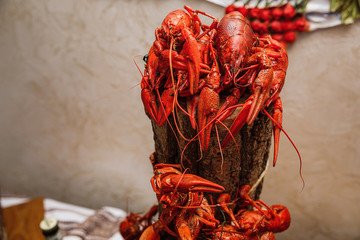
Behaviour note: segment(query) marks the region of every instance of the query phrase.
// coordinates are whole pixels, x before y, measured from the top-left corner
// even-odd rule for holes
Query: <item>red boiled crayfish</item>
[[[133,233],[127,239],[133,239],[134,233],[141,234],[139,239],[143,240],[148,239],[154,240],[160,238],[162,234],[166,233],[178,239],[186,240],[197,239],[248,239],[275,240],[274,233],[286,230],[290,224],[290,214],[286,207],[278,205],[269,206],[260,200],[252,200],[249,196],[250,185],[246,185],[241,187],[238,194],[239,198],[238,201],[231,202],[230,195],[226,193],[221,194],[217,201],[218,205],[210,205],[204,195],[205,192],[210,193],[220,193],[224,191],[223,187],[217,184],[195,175],[186,173],[181,170],[181,166],[176,164],[156,164],[156,157],[154,153],[149,157],[154,166],[154,175],[151,179],[151,184],[162,210],[159,214],[159,219],[151,224],[152,217],[156,212],[156,208],[151,210],[142,218],[137,217],[133,218],[128,218],[126,223],[129,228],[126,233]],[[215,218],[215,206],[219,207],[229,216],[229,220],[221,224],[219,220]],[[143,226],[140,232],[137,227],[142,219],[148,219],[146,228]],[[233,209],[239,209],[235,215]],[[236,202],[236,207],[228,207],[235,204]],[[249,207],[254,208],[249,211]]]
[[[200,177],[196,175],[183,173],[180,170],[180,166],[172,164],[157,164],[155,167],[154,176],[151,180],[152,187],[156,194],[159,202],[162,205],[163,209],[158,220],[143,232],[140,239],[160,239],[160,234],[163,230],[179,239],[196,239],[203,225],[207,226],[214,229],[220,223],[215,219],[213,210],[209,205],[206,199],[203,195],[203,192],[219,193],[223,191],[223,187]]]
[[[147,213],[142,216],[138,214],[130,212],[127,216],[126,219],[121,222],[119,226],[119,231],[122,236],[125,240],[137,240],[145,229],[152,224],[152,219],[156,214],[158,211],[158,205],[154,205]]]
[[[223,87],[231,87],[235,89],[241,89],[250,85],[250,90],[253,94],[246,100],[240,112],[230,128],[230,133],[222,140],[222,147],[225,147],[230,141],[232,136],[236,134],[246,123],[251,124],[262,109],[263,109],[276,99],[284,83],[287,66],[287,54],[285,49],[276,41],[270,37],[262,39],[256,38],[247,19],[243,15],[238,12],[231,12],[224,17],[220,22],[217,29],[217,33],[215,37],[215,46],[219,53],[219,62],[225,74],[223,81]],[[232,103],[225,106],[228,108],[236,104],[236,100],[240,99],[239,96],[231,95]],[[239,94],[239,91],[233,91],[233,94]]]
[[[258,67],[253,69],[249,81],[252,85],[252,90],[253,94],[245,101],[241,110],[230,128],[230,133],[225,136],[222,142],[222,147],[226,147],[231,140],[233,135],[235,135],[246,123],[251,124],[259,112],[272,103],[274,103],[274,110],[273,117],[276,122],[273,123],[274,127],[274,145],[275,149],[274,154],[274,166],[276,162],[279,143],[280,127],[282,123],[282,106],[279,94],[284,84],[286,72],[288,64],[288,59],[286,51],[282,44],[268,36],[264,38],[260,39],[261,47],[253,47],[252,49],[255,53],[247,59],[247,63],[254,66],[262,64],[262,68],[257,76],[253,73]],[[262,63],[258,64],[259,60]]]
[[[161,28],[156,28],[155,33],[156,38],[149,52],[141,85],[142,91],[142,99],[144,104],[145,110],[156,123],[161,126],[173,108],[174,101],[173,97],[175,87],[179,87],[174,84],[175,79],[170,77],[172,68],[180,70],[186,70],[189,83],[189,91],[193,96],[199,89],[200,72],[208,72],[209,67],[200,61],[207,57],[202,55],[201,48],[199,48],[198,41],[217,24],[217,19],[201,11],[193,11],[189,6],[184,6],[187,12],[180,9],[173,11],[166,16],[162,23]],[[203,25],[198,16],[199,12],[214,19],[214,23],[210,26]],[[158,93],[161,87],[165,88],[162,94]],[[164,84],[170,80],[173,84]],[[159,98],[159,104],[156,103],[156,97]],[[201,29],[205,29],[204,33],[200,34]]]
[[[269,206],[260,200],[253,200],[249,197],[248,193],[250,189],[250,185],[243,185],[239,192],[240,199],[243,200],[242,206],[249,206],[253,207],[253,210],[246,210],[245,208],[241,208],[235,216],[232,211],[228,206],[231,197],[227,194],[222,194],[218,200],[219,203],[223,210],[227,213],[230,218],[231,225],[228,225],[224,228],[220,227],[214,231],[214,239],[219,239],[220,236],[225,237],[221,239],[259,239],[263,240],[267,239],[271,239],[275,240],[274,233],[285,231],[290,225],[291,220],[289,211],[285,206],[279,205],[275,205]]]
[[[226,147],[243,126],[252,124],[261,111],[267,113],[264,109],[273,103],[274,112],[272,117],[275,144],[274,161],[275,166],[277,157],[282,120],[282,106],[279,94],[284,84],[288,63],[287,53],[284,46],[269,36],[261,38],[256,37],[247,19],[238,12],[232,12],[226,15],[219,21],[207,13],[184,6],[186,11],[179,9],[168,14],[163,21],[161,27],[156,29],[155,34],[156,38],[149,52],[141,84],[142,91],[141,95],[146,113],[160,126],[167,120],[169,115],[175,113],[177,106],[189,116],[192,127],[197,129],[201,150],[208,150],[213,125],[221,122],[230,116],[239,106],[242,108],[234,120],[227,135],[221,140],[221,147]],[[210,26],[204,24],[200,21],[199,14],[204,15],[214,20]],[[178,97],[186,97],[187,110],[183,109],[178,103]],[[239,104],[240,98],[246,94],[250,94],[243,104]],[[225,102],[220,107],[220,96],[226,98]]]

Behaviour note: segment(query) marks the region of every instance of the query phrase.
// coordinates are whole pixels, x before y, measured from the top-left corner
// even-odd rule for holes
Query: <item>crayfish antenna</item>
[[[188,162],[190,165],[190,160],[185,157],[184,154],[185,151],[190,142],[191,142],[195,139],[194,138],[190,139],[186,138],[182,133],[179,128],[177,124],[178,119],[179,119],[177,110],[176,106],[180,108],[181,111],[188,115],[189,115],[180,105],[177,100],[178,94],[178,89],[176,88],[177,84],[176,86],[173,70],[172,57],[170,50],[169,53],[169,63],[170,73],[174,95],[173,103],[172,106],[172,110],[174,122],[176,130],[176,132],[174,128],[167,117],[166,116],[166,120],[172,131],[176,139],[178,145],[181,151],[181,165],[184,166],[183,159],[185,158]],[[180,144],[177,133],[186,141],[188,141],[188,143],[182,148]],[[172,49],[174,43],[174,39],[172,37],[170,44],[170,49]],[[161,107],[164,112],[165,112],[165,108],[161,101],[160,102]],[[159,99],[161,98],[159,93],[157,90],[158,97]],[[202,157],[202,153],[201,151],[201,155]]]
[[[184,137],[177,124],[177,122],[175,116],[177,111],[175,106],[179,106],[177,99],[177,92],[173,71],[172,60],[172,56],[170,50],[169,53],[169,62],[170,74],[172,82],[172,86],[174,94],[173,104],[172,105],[172,109],[176,131],[170,122],[168,117],[165,118],[167,119],[162,119],[163,121],[167,121],[167,122],[173,133],[178,145],[180,149],[181,150],[182,148],[180,142],[176,133],[180,133],[178,134],[187,141],[188,141],[188,139]],[[162,103],[160,94],[157,88],[157,93],[162,110],[164,113],[166,112],[164,104]],[[172,49],[174,39],[172,37],[170,44],[170,49]],[[184,166],[183,163],[183,154],[181,157],[181,165]],[[183,149],[182,151],[183,153],[185,149]],[[163,115],[162,118],[164,117]]]
[[[136,62],[135,58],[138,57],[142,56],[141,55],[137,55],[133,57],[133,61],[139,71],[143,78],[143,74],[140,68]]]
[[[303,177],[302,174],[302,159],[299,151],[295,144],[287,133],[277,121],[264,109],[265,114],[272,120],[274,124],[276,124],[279,129],[284,133],[294,148],[297,153],[300,163],[300,167],[299,171],[300,177],[302,181],[303,184],[301,192],[303,190],[305,186],[305,182]]]
[[[174,94],[174,101],[175,101],[173,108],[173,112],[176,114],[173,114],[174,122],[176,128],[180,136],[186,141],[190,141],[190,139],[184,136],[182,132],[180,130],[177,123],[179,119],[178,113],[177,109],[178,108],[185,114],[190,117],[190,114],[184,109],[181,106],[177,100],[178,95],[178,91],[175,91]],[[175,102],[176,104],[177,108],[176,108],[175,107]],[[193,124],[195,123],[190,123]]]
[[[240,149],[237,143],[235,138],[228,127],[222,122],[217,120],[216,122],[218,125],[218,123],[222,125],[227,131],[229,135],[230,135],[232,140],[234,141],[236,149],[237,149],[239,156],[241,156],[240,151]],[[219,136],[217,132],[218,137],[219,147],[222,159],[221,170],[221,174],[223,171],[223,164],[224,160],[222,152],[222,148],[223,150],[224,146],[222,146],[222,141],[220,144]],[[217,130],[217,125],[216,127],[216,132]]]
[[[215,125],[215,127],[217,138],[219,149],[221,156],[221,161],[222,159],[221,164],[221,173],[223,173],[223,166],[224,160],[223,153],[220,141],[218,130],[217,125]]]
[[[169,51],[169,62],[170,74],[172,82],[173,92],[174,95],[173,99],[172,110],[175,127],[180,136],[186,141],[190,141],[190,139],[186,138],[180,130],[178,125],[177,123],[179,118],[177,108],[178,108],[185,114],[189,116],[190,116],[190,114],[182,108],[178,101],[178,87],[175,81],[173,70],[172,58],[171,51]],[[170,49],[172,49],[174,39],[172,37],[170,44]],[[167,120],[169,125],[170,125],[170,123],[167,118]],[[176,135],[176,134],[173,130],[174,135]],[[164,108],[164,106],[161,107]]]
[[[197,138],[198,138],[199,144],[200,154],[201,154],[199,159],[196,161],[200,161],[202,159],[203,153],[202,147],[201,145],[201,141],[199,140],[199,136],[211,125],[218,122],[217,120],[218,118],[218,114],[216,114],[214,118],[208,122],[207,123],[203,128],[199,130],[197,134],[191,139],[190,140],[185,146],[182,151],[181,156],[181,162],[183,162],[184,153],[186,149],[189,145],[192,142]],[[224,160],[223,157],[222,150],[221,150],[220,150],[222,158],[222,162]],[[218,134],[217,135],[220,147],[221,148],[220,142]]]

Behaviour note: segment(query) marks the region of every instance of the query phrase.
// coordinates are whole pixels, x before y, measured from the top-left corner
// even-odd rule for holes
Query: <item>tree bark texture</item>
[[[226,148],[220,150],[217,134],[220,140],[225,137],[227,130],[220,123],[213,126],[208,150],[201,152],[198,139],[195,136],[196,132],[191,126],[189,117],[179,110],[175,116],[171,114],[166,122],[160,127],[152,120],[152,126],[154,134],[156,163],[160,163],[183,164],[184,168],[189,169],[189,173],[195,174],[199,176],[223,186],[234,200],[239,186],[247,184],[252,185],[256,183],[264,169],[265,169],[271,143],[272,131],[272,121],[265,115],[260,113],[253,124],[244,126],[239,133],[234,136],[236,144],[232,141]],[[238,108],[233,114],[223,122],[229,128],[240,110]],[[255,191],[250,194],[251,198],[258,199],[260,195],[262,187],[262,180]],[[186,109],[186,105],[185,101],[179,100],[181,105]],[[184,137],[188,139],[195,138],[189,143]],[[217,199],[218,195],[214,194],[213,199]],[[183,136],[178,132],[180,131]]]

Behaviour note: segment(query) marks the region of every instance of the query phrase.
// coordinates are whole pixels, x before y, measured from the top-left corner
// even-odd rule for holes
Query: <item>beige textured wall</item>
[[[110,205],[134,211],[144,211],[156,201],[149,183],[152,172],[148,156],[154,149],[150,122],[145,115],[141,101],[139,84],[141,77],[133,62],[134,57],[141,66],[143,60],[137,55],[145,55],[154,39],[154,28],[159,26],[167,13],[189,3],[193,8],[204,10],[220,18],[224,15],[222,8],[203,1],[176,1],[50,0],[1,0],[0,5],[0,162],[0,184],[3,191],[22,193],[32,196],[43,196],[95,208],[105,205]],[[282,135],[278,165],[270,169],[266,177],[262,198],[270,204],[283,204],[289,207],[294,221],[288,231],[279,235],[277,239],[360,239],[360,129],[359,96],[360,22],[350,26],[342,26],[301,35],[295,44],[289,48],[289,66],[286,84],[281,95],[284,106],[284,126],[297,145],[303,157],[303,173],[306,183],[305,189],[301,192],[302,183],[299,177],[299,163],[296,153],[286,138]]]

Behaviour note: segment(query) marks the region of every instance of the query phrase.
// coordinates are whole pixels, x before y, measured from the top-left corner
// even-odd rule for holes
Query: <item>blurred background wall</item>
[[[32,197],[42,196],[93,208],[109,205],[137,212],[145,211],[156,201],[149,182],[153,171],[147,156],[155,150],[150,121],[145,115],[140,97],[140,74],[135,65],[133,59],[143,68],[142,56],[147,53],[154,39],[154,31],[161,23],[166,14],[187,4],[193,8],[203,10],[219,18],[225,14],[223,8],[204,1],[167,1],[63,0],[0,0],[0,185],[3,192],[21,193]],[[291,210],[292,224],[289,230],[278,235],[278,239],[360,239],[360,129],[359,96],[360,22],[348,26],[341,26],[300,35],[294,45],[288,48],[289,66],[285,85],[281,94],[284,107],[284,127],[299,149],[303,159],[303,174],[306,184],[303,192],[299,171],[299,161],[295,151],[287,139],[282,135],[278,164],[267,173],[261,198],[269,204],[284,204]]]

